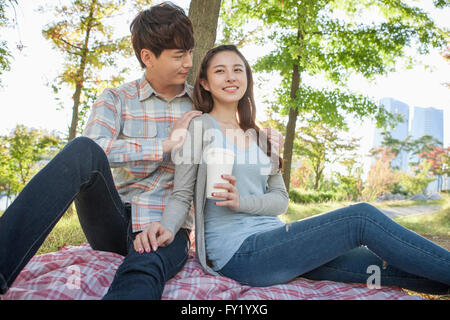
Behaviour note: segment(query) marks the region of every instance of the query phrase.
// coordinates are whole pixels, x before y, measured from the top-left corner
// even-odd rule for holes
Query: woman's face
[[[215,103],[226,104],[237,104],[244,95],[247,89],[247,79],[245,65],[242,59],[235,52],[229,51],[223,51],[216,54],[210,61],[207,71],[207,80],[203,79],[200,82],[204,89],[210,92]]]

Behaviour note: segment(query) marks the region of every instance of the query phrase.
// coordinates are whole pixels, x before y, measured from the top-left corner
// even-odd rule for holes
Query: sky
[[[31,0],[22,0],[16,10],[18,27],[0,30],[0,39],[7,40],[14,57],[11,66],[11,71],[2,74],[3,88],[0,88],[0,134],[8,134],[18,123],[31,127],[44,129],[66,134],[71,120],[71,91],[66,92],[66,109],[57,110],[53,92],[46,84],[55,78],[63,63],[62,56],[50,46],[50,42],[43,38],[41,31],[46,24],[54,19],[50,11],[40,12],[35,11],[39,6],[46,3],[53,3],[57,1]],[[435,51],[428,55],[416,57],[424,63],[419,63],[411,70],[401,69],[384,77],[377,77],[375,82],[369,82],[362,77],[352,76],[348,84],[350,90],[365,94],[377,101],[384,97],[391,97],[407,103],[412,110],[414,106],[444,109],[444,146],[450,145],[450,90],[441,84],[450,81],[450,65]],[[365,155],[372,145],[373,137],[373,125],[369,120],[362,123],[351,123],[351,136],[362,137],[360,153]],[[258,108],[258,118],[263,121],[265,108],[263,96],[269,94],[280,83],[278,78],[263,81],[261,88],[255,88],[256,101]],[[450,8],[443,10],[431,10],[432,0],[421,0],[416,3],[428,11],[438,25],[450,28]],[[121,17],[115,25],[117,36],[126,35],[129,31],[129,24],[135,13],[130,13],[125,19]],[[251,63],[263,54],[266,49],[254,46],[247,46],[241,50]],[[141,76],[142,72],[136,59],[132,57],[129,61],[132,70],[124,81],[131,81]],[[189,0],[174,0],[173,2],[188,10]],[[21,51],[16,48],[19,44],[25,45]],[[66,1],[58,0],[58,4]]]

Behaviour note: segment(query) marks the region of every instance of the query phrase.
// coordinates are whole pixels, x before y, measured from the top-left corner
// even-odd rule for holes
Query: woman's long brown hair
[[[204,89],[200,83],[201,79],[207,80],[207,70],[213,57],[219,52],[230,51],[235,53],[241,58],[244,63],[247,77],[247,88],[245,93],[238,103],[238,115],[240,128],[245,132],[250,129],[255,129],[257,136],[257,143],[266,153],[269,158],[271,158],[271,144],[264,133],[256,123],[256,109],[253,91],[253,80],[251,68],[247,61],[240,51],[233,45],[221,45],[208,51],[203,59],[199,68],[194,87],[194,100],[195,108],[203,112],[208,113],[213,109],[214,102],[210,92]],[[283,160],[279,155],[278,163],[280,170],[283,165]],[[260,145],[262,142],[263,146]]]

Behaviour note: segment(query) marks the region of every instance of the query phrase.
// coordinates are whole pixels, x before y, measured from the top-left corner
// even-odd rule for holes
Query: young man
[[[180,270],[188,256],[189,242],[189,230],[192,226],[192,216],[187,220],[184,227],[176,236],[172,245],[154,251],[149,248],[142,255],[133,250],[132,243],[135,234],[145,229],[151,230],[150,234],[154,239],[158,233],[162,211],[172,190],[174,166],[170,158],[170,151],[182,142],[171,133],[187,128],[191,119],[202,113],[193,109],[190,89],[185,84],[188,72],[192,66],[192,50],[194,46],[193,29],[190,21],[182,9],[170,3],[162,3],[138,14],[131,25],[132,42],[137,57],[145,72],[141,79],[104,91],[93,106],[83,137],[74,139],[31,180],[16,199],[5,212],[0,221],[0,294],[4,294],[23,268],[33,256],[69,205],[75,200],[79,221],[92,249],[115,252],[126,256],[105,298],[110,299],[160,299],[166,281]],[[111,173],[111,167],[114,171],[114,178]]]
[[[93,106],[83,137],[75,138],[31,180],[0,219],[0,295],[5,293],[73,201],[85,236],[93,249],[113,252],[126,256],[104,299],[160,299],[166,282],[181,269],[188,257],[190,230],[193,226],[191,213],[170,245],[161,248],[156,240],[165,234],[159,222],[173,187],[174,165],[170,156],[171,151],[182,144],[184,137],[178,134],[188,128],[190,120],[202,113],[193,109],[191,88],[185,84],[188,71],[192,68],[193,29],[190,21],[182,9],[168,2],[153,6],[138,14],[131,24],[132,41],[136,56],[145,72],[141,79],[104,91]],[[142,252],[136,252],[133,247],[134,237],[143,230],[148,240]],[[272,138],[282,138],[276,131]]]

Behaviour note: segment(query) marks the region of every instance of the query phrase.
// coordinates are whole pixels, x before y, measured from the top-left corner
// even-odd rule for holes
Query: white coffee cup
[[[211,148],[206,152],[207,174],[207,179],[206,194],[208,199],[219,200],[224,200],[224,198],[213,197],[211,194],[214,192],[227,192],[224,188],[214,188],[214,185],[218,183],[228,183],[228,181],[220,177],[224,174],[231,176],[234,162],[235,154],[232,150],[224,148]]]

